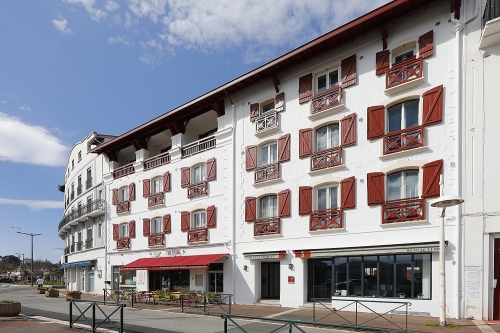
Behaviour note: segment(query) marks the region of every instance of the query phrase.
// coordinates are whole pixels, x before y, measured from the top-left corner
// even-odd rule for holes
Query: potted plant
[[[0,316],[18,316],[21,311],[21,303],[17,301],[9,300],[0,300]]]
[[[418,293],[418,295],[417,295],[419,299],[423,299],[424,295],[423,293]]]
[[[405,298],[406,294],[404,293],[399,293],[399,297],[401,298]]]
[[[58,297],[59,295],[59,290],[55,288],[52,288],[45,291],[45,296],[48,297]]]
[[[70,291],[68,293],[67,291],[66,297],[67,302],[70,299],[81,299],[81,292],[79,291]]]
[[[39,294],[45,294],[45,292],[49,289],[45,287],[43,287],[38,289],[37,289],[36,293]]]

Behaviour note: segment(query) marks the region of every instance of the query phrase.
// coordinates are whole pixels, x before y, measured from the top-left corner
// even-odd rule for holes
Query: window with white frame
[[[316,204],[317,210],[333,209],[338,207],[338,185],[328,185],[320,187],[316,191]]]
[[[316,76],[316,92],[318,93],[320,92],[336,86],[339,85],[339,68],[336,68],[329,71],[322,73],[321,74]]]
[[[128,223],[124,223],[119,225],[119,237],[121,238],[130,236],[129,235],[129,225]]]
[[[119,202],[128,201],[129,199],[129,186],[126,186],[119,189],[119,198],[118,196]]]
[[[82,154],[80,150],[78,153],[78,162],[81,161],[82,157]]]
[[[204,210],[199,210],[194,212],[193,211],[192,216],[191,227],[194,228],[202,228],[206,227],[206,211]]]
[[[150,232],[151,234],[162,233],[163,231],[163,227],[162,218],[160,217],[155,217],[157,218],[152,218],[150,222],[151,223],[150,228]]]
[[[412,100],[401,103],[392,106],[387,109],[388,121],[387,119],[388,133],[397,131],[415,126],[419,124],[419,100]]]
[[[261,146],[260,149],[260,164],[261,166],[269,164],[276,163],[277,161],[277,144],[278,143],[274,142]]]
[[[396,63],[407,59],[413,57],[414,53],[414,51],[415,50],[411,49],[398,54],[394,56],[394,63]]]
[[[275,103],[274,99],[270,99],[270,100],[265,101],[260,104],[260,111],[261,115],[265,114],[265,113],[274,111],[275,107]]]
[[[87,237],[86,235],[87,239],[86,237],[87,240],[91,240],[93,239],[92,228],[90,227],[88,228],[87,229]]]
[[[387,175],[387,200],[397,200],[401,199],[417,197],[418,195],[418,186],[419,170],[404,170]]]
[[[163,192],[163,178],[161,177],[156,177],[151,180],[151,194],[159,193]]]
[[[265,196],[260,198],[260,209],[259,214],[261,218],[275,217],[278,216],[277,210],[278,206],[277,195],[268,195],[270,196]]]
[[[416,54],[416,41],[412,41],[399,46],[391,50],[392,58],[392,63],[394,64],[412,57]]]
[[[206,180],[206,168],[205,164],[201,164],[192,168],[193,182],[196,183],[201,182]]]
[[[316,151],[319,151],[339,146],[339,123],[335,124],[331,124],[320,128],[316,130]]]

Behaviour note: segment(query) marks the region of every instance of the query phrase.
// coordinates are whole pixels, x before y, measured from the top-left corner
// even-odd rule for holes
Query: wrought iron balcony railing
[[[85,247],[86,249],[90,249],[93,248],[93,239],[87,239],[85,242]]]
[[[155,234],[150,234],[148,237],[148,245],[149,247],[164,246],[165,244],[164,240],[165,238],[164,234],[162,233],[153,233]]]
[[[423,71],[422,63],[422,58],[417,58],[414,56],[405,60],[404,60],[392,65],[392,68],[386,71],[386,89],[391,88],[396,86],[422,77]]]
[[[75,252],[75,243],[73,243],[72,245],[71,243],[70,249],[71,253]]]
[[[311,110],[311,114],[315,114],[326,110],[342,104],[342,87],[338,86],[333,87],[318,93],[314,95],[312,99]]]
[[[487,21],[493,20],[499,17],[500,17],[500,0],[487,0],[486,3],[482,18],[482,28],[484,29],[485,26]]]
[[[105,201],[99,199],[80,207],[79,209],[75,210],[64,216],[62,220],[60,222],[58,228],[59,231],[66,226],[66,224],[70,222],[87,214],[93,213],[94,212],[100,210],[104,211],[105,209]]]
[[[66,255],[70,253],[70,246],[66,247],[65,246],[64,252]]]
[[[76,249],[77,251],[81,251],[83,247],[83,242],[79,241],[80,242],[76,242]]]
[[[192,198],[204,195],[207,195],[208,191],[207,190],[207,181],[197,182],[199,183],[190,184],[188,187],[188,198]]]
[[[342,147],[334,147],[330,148],[316,152],[310,158],[310,165],[311,171],[319,170],[332,167],[337,166],[342,164]]]
[[[276,179],[279,179],[280,177],[279,167],[279,163],[271,163],[273,164],[269,164],[256,168],[254,172],[254,183],[258,183]]]
[[[71,200],[74,200],[75,196],[75,193],[73,192],[71,192]]]
[[[135,170],[133,163],[133,162],[117,168],[113,171],[113,179],[117,179],[128,175],[131,174],[135,173]]]
[[[191,156],[216,147],[216,140],[215,136],[212,136],[205,138],[186,145],[181,149],[181,157],[184,158]]]
[[[164,197],[163,192],[157,192],[159,193],[150,194],[148,198],[148,207],[153,207],[159,205],[164,204]]]
[[[189,229],[188,232],[188,243],[205,242],[209,241],[208,240],[208,230],[205,226],[204,228],[199,228]]]
[[[117,240],[117,249],[130,249],[130,238],[128,237],[122,237]]]
[[[414,126],[409,128],[389,133],[384,136],[383,140],[384,144],[383,149],[383,153],[384,155],[415,148],[420,147],[424,145],[424,130],[423,126]]]
[[[81,184],[77,186],[77,195],[80,195],[82,192],[82,185]]]
[[[331,209],[317,210],[313,212],[310,216],[310,221],[309,230],[312,231],[330,229],[337,229],[343,227],[342,214],[342,209],[333,208]]]
[[[170,156],[169,152],[164,152],[166,153],[163,153],[147,159],[143,162],[145,171],[146,170],[148,170],[170,163]]]
[[[130,201],[120,201],[122,202],[118,202],[116,206],[117,214],[123,213],[130,212]]]
[[[382,224],[389,223],[416,220],[424,220],[425,214],[425,204],[424,206],[425,200],[420,198],[414,197],[416,198],[409,198],[389,201],[385,202],[382,206]]]
[[[264,132],[265,131],[270,129],[275,128],[278,126],[278,112],[274,111],[275,112],[267,112],[256,119],[256,133]]]
[[[280,234],[280,218],[276,217],[269,217],[267,218],[261,218],[254,222],[254,236],[270,235],[275,234]]]
[[[92,177],[88,177],[88,179],[86,181],[86,188],[87,190],[91,188],[92,186]]]

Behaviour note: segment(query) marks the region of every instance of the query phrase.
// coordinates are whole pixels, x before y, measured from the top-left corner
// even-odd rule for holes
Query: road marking
[[[278,313],[274,314],[264,317],[265,318],[272,318],[280,316],[286,314],[300,310],[298,309],[300,308],[296,308],[292,309]]]
[[[495,333],[497,332],[482,320],[472,320],[472,321],[478,328],[482,333]]]
[[[44,321],[44,324],[48,324],[50,323],[64,325],[69,326],[69,322],[46,317],[38,316],[30,316],[30,318],[38,319],[39,320]],[[90,326],[77,323],[73,323],[73,327],[81,328],[87,330],[91,330]],[[116,331],[108,329],[98,328],[96,330],[97,332],[110,333],[116,333],[114,332]]]

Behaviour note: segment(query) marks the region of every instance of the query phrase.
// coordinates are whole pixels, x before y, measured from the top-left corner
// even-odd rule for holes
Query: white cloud
[[[0,100],[0,103],[5,104],[3,103],[7,103],[8,102],[4,100]]]
[[[87,11],[93,20],[98,21],[100,21],[105,18],[109,14],[104,10],[94,8],[95,2],[95,0],[64,0],[62,1],[70,4],[83,6]],[[106,4],[106,8],[114,8],[118,5],[111,1]],[[108,3],[112,2],[112,4]]]
[[[30,111],[32,109],[28,107],[27,107],[23,105],[18,107],[20,108],[19,109],[26,111]]]
[[[25,206],[34,211],[46,209],[59,209],[64,208],[64,201],[49,201],[27,200],[20,200],[12,199],[0,198],[0,204],[12,205]]]
[[[73,32],[72,30],[66,27],[68,21],[59,14],[60,18],[59,20],[56,19],[52,20],[52,23],[56,28],[58,30],[62,33],[67,35],[71,35]]]
[[[105,10],[111,12],[118,10],[120,6],[119,5],[119,4],[111,0],[109,0],[105,5]]]
[[[16,163],[23,163],[47,166],[65,166],[67,161],[67,156],[69,151],[69,147],[63,145],[58,138],[54,136],[46,129],[40,126],[36,126],[22,122],[19,118],[13,117],[0,112],[0,161],[6,161]]]
[[[149,19],[155,23],[159,22],[158,21],[158,17],[164,15],[166,11],[166,6],[169,0],[127,0],[129,8],[136,16],[141,17],[149,17]]]
[[[108,43],[110,44],[114,44],[121,43],[127,46],[132,47],[134,46],[134,43],[128,41],[126,37],[124,36],[119,36],[115,37],[109,37],[108,39]]]

